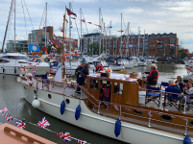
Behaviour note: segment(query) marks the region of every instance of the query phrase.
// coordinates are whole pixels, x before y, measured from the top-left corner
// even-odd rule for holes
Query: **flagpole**
[[[80,49],[82,53],[82,21],[81,8],[80,9],[80,40],[79,45],[80,43]]]
[[[120,50],[120,55],[122,59],[122,12],[121,14],[121,44],[119,52]]]
[[[47,27],[46,29],[47,25],[47,3],[46,1],[46,6],[45,19],[45,42],[44,46],[46,47],[47,46],[46,43],[47,37],[46,32],[47,34]]]
[[[71,66],[71,13],[69,16],[69,43],[70,57],[70,68]],[[71,10],[71,3],[70,1],[69,6],[70,12]]]
[[[65,9],[65,13],[63,17],[63,32],[62,45],[62,50],[61,48],[62,56],[62,63],[63,67],[62,76],[63,80],[65,77],[65,66],[64,61],[65,63],[64,56],[64,49],[65,35],[65,29],[66,15],[66,7]]]

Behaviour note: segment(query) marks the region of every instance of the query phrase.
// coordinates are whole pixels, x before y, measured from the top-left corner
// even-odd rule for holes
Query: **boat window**
[[[98,80],[92,79],[91,78],[91,83],[90,81],[91,87],[89,88],[93,89],[98,90]]]
[[[17,63],[27,63],[29,62],[20,61]]]
[[[122,95],[123,93],[123,83],[121,83],[115,82],[114,85],[114,92],[115,94],[119,94]]]
[[[15,60],[20,59],[27,59],[27,57],[23,56],[4,56],[1,58],[13,59],[17,59]]]
[[[0,63],[8,63],[9,61],[8,60],[0,59]]]

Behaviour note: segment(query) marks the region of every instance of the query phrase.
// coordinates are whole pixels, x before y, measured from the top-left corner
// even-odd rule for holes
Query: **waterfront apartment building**
[[[27,52],[28,50],[28,41],[26,40],[16,40],[14,43],[14,40],[9,40],[6,45],[6,51],[11,52]]]
[[[101,43],[105,45],[102,46],[104,47],[104,51],[106,50],[108,51],[110,55],[132,56],[134,55],[137,56],[151,56],[163,58],[168,57],[177,57],[179,48],[177,34],[171,33],[167,34],[165,33],[163,34],[153,34],[147,35],[149,34],[141,35],[127,35],[129,36],[124,35],[121,37],[115,37],[111,38],[106,37],[106,39],[104,38]]]
[[[35,44],[36,45],[40,45],[38,46],[43,47],[45,44],[45,37],[46,39],[46,43],[47,45],[47,41],[51,39],[52,41],[53,35],[53,28],[52,26],[48,26],[47,28],[46,26],[46,36],[45,33],[45,26],[43,29],[35,30],[31,30],[33,31],[29,34],[28,35],[28,39],[29,43]]]

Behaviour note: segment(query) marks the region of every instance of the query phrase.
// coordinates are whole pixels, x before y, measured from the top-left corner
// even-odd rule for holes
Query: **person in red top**
[[[157,66],[155,64],[151,64],[151,70],[148,77],[147,78],[147,84],[149,85],[153,85],[153,86],[157,85],[157,83],[159,75],[159,71],[157,70]]]
[[[103,67],[101,63],[102,62],[98,62],[96,67],[95,68],[95,72],[99,72],[103,71]]]

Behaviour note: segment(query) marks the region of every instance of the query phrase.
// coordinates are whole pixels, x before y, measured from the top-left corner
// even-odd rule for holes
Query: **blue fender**
[[[81,108],[80,105],[78,105],[75,112],[75,119],[78,120],[80,116],[81,112]]]
[[[183,141],[183,144],[192,144],[191,140],[188,135],[186,135]]]
[[[63,101],[61,102],[60,111],[61,115],[63,115],[65,111],[65,102]]]
[[[115,123],[115,127],[114,132],[116,137],[118,137],[121,131],[121,122],[119,118]]]

